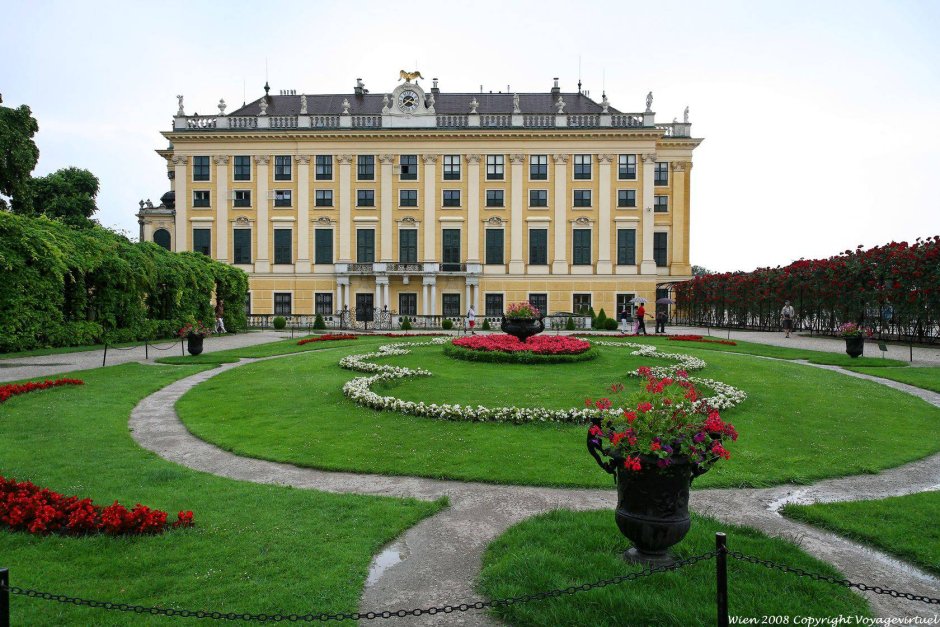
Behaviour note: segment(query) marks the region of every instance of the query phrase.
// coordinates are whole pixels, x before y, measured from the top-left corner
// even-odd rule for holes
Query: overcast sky
[[[99,221],[135,236],[138,199],[157,199],[169,188],[163,161],[153,151],[166,145],[158,131],[169,129],[178,94],[184,94],[187,113],[213,113],[222,96],[232,109],[261,95],[266,71],[274,94],[285,88],[311,93],[351,93],[357,76],[376,94],[394,88],[400,68],[438,77],[442,91],[504,90],[546,92],[557,75],[564,91],[576,91],[579,68],[584,86],[598,100],[604,87],[613,106],[623,111],[642,111],[646,93],[652,89],[658,122],[669,122],[689,105],[694,136],[706,138],[695,153],[692,173],[691,262],[715,270],[749,269],[834,254],[845,249],[940,234],[940,210],[936,192],[940,168],[940,1],[832,2],[570,2],[246,2],[32,2],[4,0],[0,25],[0,86],[5,106],[29,105],[40,125],[38,176],[71,165],[87,168],[101,178]]]

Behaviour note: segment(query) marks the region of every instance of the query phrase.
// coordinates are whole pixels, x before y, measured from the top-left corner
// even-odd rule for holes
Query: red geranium
[[[358,339],[358,336],[353,334],[325,334],[325,335],[299,340],[296,345],[303,345],[315,342],[346,340],[354,340]]]
[[[519,341],[516,337],[504,334],[482,336],[472,336],[453,339],[452,344],[466,349],[479,351],[526,352],[548,355],[579,354],[586,352],[591,346],[588,342],[567,336],[532,336],[524,343]]]
[[[47,380],[40,382],[29,382],[22,384],[9,384],[0,386],[0,404],[13,396],[39,390],[66,385],[85,385],[82,380],[67,378],[61,378],[56,380]]]

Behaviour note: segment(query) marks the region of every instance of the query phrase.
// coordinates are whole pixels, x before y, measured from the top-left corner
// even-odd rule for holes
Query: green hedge
[[[170,337],[187,321],[200,320],[211,327],[214,319],[214,295],[225,299],[225,327],[233,329],[246,327],[245,308],[248,280],[244,272],[195,252],[172,253],[153,243],[133,243],[122,236],[103,228],[74,229],[46,217],[31,218],[0,211],[0,349],[2,353],[40,348]]]
[[[573,354],[546,355],[523,351],[513,353],[498,351],[485,351],[471,350],[445,342],[443,346],[445,355],[452,358],[470,361],[493,363],[547,364],[562,363],[572,363],[593,360],[598,356],[598,350],[592,347],[583,353]]]

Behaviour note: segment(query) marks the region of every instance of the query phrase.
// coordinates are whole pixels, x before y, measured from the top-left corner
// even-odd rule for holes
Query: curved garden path
[[[176,416],[175,403],[187,390],[225,371],[257,360],[245,359],[179,380],[140,401],[129,419],[132,436],[139,444],[166,459],[194,469],[238,480],[284,485],[330,492],[425,499],[449,498],[449,507],[412,527],[376,559],[362,597],[361,611],[408,609],[481,600],[474,588],[485,546],[512,525],[528,517],[559,508],[575,510],[612,509],[616,502],[614,487],[609,490],[565,489],[498,485],[397,476],[367,475],[316,470],[235,455],[193,436]],[[827,480],[808,486],[781,486],[765,489],[714,489],[693,491],[692,509],[728,523],[747,525],[795,542],[813,555],[834,565],[851,580],[937,597],[940,580],[884,554],[823,531],[782,517],[777,511],[784,503],[870,499],[923,491],[940,486],[940,453],[928,458],[874,475]],[[925,604],[865,593],[875,613],[881,617],[934,616],[937,609]],[[409,620],[408,625],[492,625],[496,623],[482,611],[473,611]],[[913,393],[940,407],[940,394],[834,368],[844,373],[870,379]],[[729,536],[729,548],[734,549],[734,535]]]

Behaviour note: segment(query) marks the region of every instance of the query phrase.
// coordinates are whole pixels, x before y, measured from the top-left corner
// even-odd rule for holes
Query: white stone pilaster
[[[569,154],[556,154],[552,156],[555,164],[554,173],[554,237],[552,274],[568,274],[568,264],[566,260],[567,246],[567,209],[569,202],[567,192],[567,163],[569,158]]]
[[[389,279],[386,278],[383,285],[383,305],[387,307],[391,310],[392,309],[390,301],[390,290]]]
[[[269,210],[270,204],[268,182],[268,167],[270,159],[269,155],[259,155],[254,157],[256,168],[258,198],[256,203],[257,207],[257,220],[255,224],[256,250],[256,256],[254,262],[254,273],[270,273],[270,261],[268,247],[268,234],[270,226],[269,219]]]
[[[467,230],[468,240],[467,259],[468,263],[478,263],[480,259],[480,199],[481,191],[480,186],[481,154],[468,154],[466,158],[467,162],[467,199],[468,215]]]
[[[380,166],[380,186],[381,190],[380,205],[380,251],[379,262],[393,262],[393,197],[393,167],[394,155],[386,154],[379,156]]]
[[[297,258],[295,266],[295,273],[311,273],[310,238],[310,222],[309,218],[310,200],[310,191],[309,178],[311,157],[307,155],[300,155],[295,157],[298,186],[298,214],[296,239],[297,243]]]
[[[655,218],[654,211],[654,180],[656,156],[654,152],[642,155],[643,167],[643,202],[641,215],[642,243],[642,254],[640,268],[640,274],[656,274],[656,266],[653,254],[654,248],[653,244],[654,222]]]
[[[228,262],[228,217],[229,213],[228,182],[228,169],[229,157],[225,154],[212,157],[216,167],[216,222],[213,236],[216,244],[216,259],[224,262]]]
[[[351,164],[354,156],[348,155],[337,155],[336,159],[339,167],[339,263],[352,263],[351,248],[352,219],[351,212]]]
[[[599,169],[598,228],[598,259],[596,269],[597,274],[612,274],[611,246],[611,162],[617,156],[609,154],[598,154]]]
[[[523,242],[523,230],[525,226],[523,219],[523,166],[525,158],[525,154],[510,154],[511,167],[510,214],[510,245],[509,274],[524,274]]]
[[[172,159],[174,166],[175,196],[175,223],[172,249],[176,252],[181,252],[189,250],[189,230],[188,209],[190,202],[188,191],[187,166],[189,157],[183,156],[174,156]]]
[[[436,177],[436,163],[439,157],[434,154],[426,154],[421,156],[425,165],[424,172],[424,196],[423,200],[424,208],[424,262],[436,261],[436,232],[438,225],[435,219],[436,195],[435,191]]]

